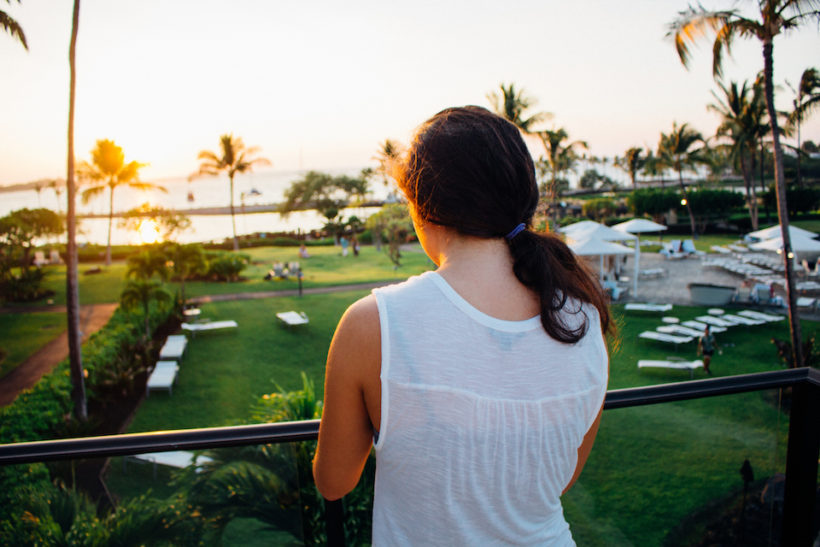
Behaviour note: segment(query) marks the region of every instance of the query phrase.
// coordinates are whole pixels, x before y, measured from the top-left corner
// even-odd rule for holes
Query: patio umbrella
[[[643,219],[639,218],[617,224],[612,227],[614,230],[636,234],[663,231],[667,230],[666,226],[647,219]],[[634,259],[634,274],[633,287],[634,293],[637,297],[638,291],[638,284],[640,256],[640,241],[639,236],[635,244]]]
[[[600,256],[600,277],[603,281],[603,257],[606,256],[631,254],[632,250],[622,245],[605,241],[600,239],[592,238],[579,239],[569,238],[567,244],[574,253],[579,256]]]
[[[604,241],[629,241],[636,240],[636,236],[625,232],[616,230],[605,225],[589,221],[591,223],[569,231],[564,232],[567,236],[577,241],[584,239],[596,239]]]
[[[780,238],[782,234],[780,224],[767,228],[748,233],[745,237],[757,239],[763,241],[774,238]],[[803,236],[811,239],[817,237],[816,233],[794,226],[789,225],[789,234],[792,239]]]
[[[814,255],[820,252],[820,241],[812,239],[798,233],[793,233],[791,239],[791,246],[794,253],[805,255]],[[749,247],[755,250],[764,250],[782,252],[783,244],[782,237],[778,236],[758,243],[750,244]]]
[[[601,226],[601,224],[597,222],[590,220],[584,220],[559,228],[558,231],[565,234],[569,236],[576,232],[586,230],[592,227],[597,226]]]

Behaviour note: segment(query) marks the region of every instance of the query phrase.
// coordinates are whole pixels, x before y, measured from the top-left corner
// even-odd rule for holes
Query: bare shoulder
[[[356,375],[361,379],[366,378],[373,367],[378,365],[380,350],[380,328],[378,308],[376,298],[371,294],[355,302],[347,309],[339,323],[331,345],[328,363],[329,367],[343,367],[348,373],[356,371],[362,373]]]
[[[377,301],[374,295],[371,294],[355,302],[347,309],[340,322],[337,331],[337,335],[342,333],[355,335],[360,334],[377,333],[379,329],[379,317]]]

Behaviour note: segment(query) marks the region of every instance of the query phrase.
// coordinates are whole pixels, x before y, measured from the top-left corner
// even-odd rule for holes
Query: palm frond
[[[152,183],[137,181],[132,182],[124,183],[130,188],[142,191],[156,190],[165,193],[169,192],[166,187]]]
[[[97,197],[101,194],[107,189],[107,185],[101,184],[102,185],[93,186],[82,191],[81,197],[83,204],[87,204],[93,199]]]
[[[24,31],[17,21],[0,9],[0,26],[14,38],[16,38],[27,51],[28,47]]]

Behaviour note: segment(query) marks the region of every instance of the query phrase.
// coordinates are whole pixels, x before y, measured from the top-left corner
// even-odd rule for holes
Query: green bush
[[[270,245],[275,246],[286,247],[290,247],[299,246],[302,244],[298,239],[290,237],[275,237],[270,241]]]
[[[817,210],[820,206],[820,189],[811,187],[800,188],[792,187],[788,187],[786,193],[786,198],[788,205],[788,212],[790,217],[800,213],[805,213]],[[765,205],[776,210],[777,204],[776,194],[774,188],[770,188],[762,197]]]
[[[237,281],[241,272],[246,268],[250,260],[248,255],[229,252],[209,252],[205,254],[208,264],[206,277],[221,281]]]
[[[680,204],[680,196],[677,191],[671,189],[655,188],[634,190],[628,197],[627,201],[630,208],[637,217],[647,215],[654,216],[663,214],[667,212],[671,209],[677,208]]]

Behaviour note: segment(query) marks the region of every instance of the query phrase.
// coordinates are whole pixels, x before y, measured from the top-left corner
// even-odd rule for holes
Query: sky
[[[407,144],[416,126],[444,107],[467,104],[489,105],[486,94],[511,81],[538,101],[537,109],[554,114],[542,127],[565,127],[572,138],[586,141],[593,156],[614,156],[633,146],[655,147],[661,131],[670,131],[673,121],[689,123],[705,135],[713,134],[719,119],[705,108],[717,88],[711,74],[711,42],[701,42],[687,71],[680,63],[665,27],[688,2],[676,0],[576,0],[439,1],[301,0],[82,0],[77,55],[76,155],[87,160],[96,140],[108,137],[124,148],[126,159],[148,163],[141,173],[143,181],[185,176],[197,170],[197,152],[217,149],[220,134],[234,133],[272,162],[274,170],[335,169],[370,166],[380,145],[387,137]],[[68,48],[71,26],[72,0],[25,0],[1,6],[23,26],[30,47],[28,53],[5,32],[0,36],[0,185],[65,176],[68,99]],[[775,40],[775,79],[779,86],[778,108],[788,108],[794,95],[784,83],[796,84],[805,68],[820,67],[820,33],[815,23]],[[725,79],[753,80],[763,61],[759,41],[738,42],[725,62]],[[803,126],[803,138],[820,141],[819,113]],[[704,7],[727,8],[730,1],[702,0]],[[535,156],[541,154],[537,144],[530,143]]]

